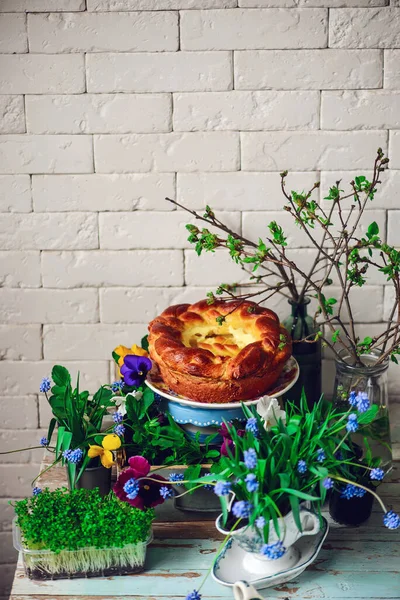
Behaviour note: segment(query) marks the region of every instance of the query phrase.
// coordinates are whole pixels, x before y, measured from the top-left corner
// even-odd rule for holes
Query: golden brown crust
[[[225,403],[230,401],[252,399],[266,392],[278,378],[285,363],[291,354],[291,342],[289,334],[280,324],[277,315],[272,311],[249,301],[217,301],[210,306],[205,299],[192,305],[184,304],[171,306],[149,324],[149,350],[151,359],[156,363],[166,384],[175,392],[190,399],[208,403]],[[221,316],[226,316],[225,322],[220,326],[215,319]]]

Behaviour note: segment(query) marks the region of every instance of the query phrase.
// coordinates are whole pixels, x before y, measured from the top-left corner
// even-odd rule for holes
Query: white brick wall
[[[0,0],[0,399],[2,411],[0,442],[2,449],[36,442],[47,425],[50,410],[37,391],[42,377],[50,374],[52,363],[63,362],[92,389],[111,378],[109,354],[115,344],[137,342],[145,332],[147,322],[171,303],[196,301],[221,282],[244,281],[247,275],[224,254],[198,256],[186,241],[185,214],[163,200],[167,195],[198,211],[210,203],[234,227],[252,236],[265,236],[267,222],[276,219],[284,225],[299,262],[306,268],[315,254],[308,241],[282,210],[279,171],[289,168],[288,187],[302,192],[321,180],[321,196],[337,180],[349,181],[361,172],[368,176],[378,145],[390,154],[390,168],[361,226],[375,219],[390,243],[400,245],[400,0]],[[40,456],[27,452],[0,466],[0,545],[3,551],[0,574],[7,584],[12,574],[14,555],[9,548],[10,513],[5,499],[27,495]],[[367,290],[354,290],[355,313],[363,336],[378,329],[389,313],[392,296],[383,276],[378,274],[369,280]],[[324,368],[326,392],[332,389],[333,358],[327,353]],[[397,395],[400,370],[391,369],[390,391]],[[269,303],[283,318],[289,310],[276,297]]]

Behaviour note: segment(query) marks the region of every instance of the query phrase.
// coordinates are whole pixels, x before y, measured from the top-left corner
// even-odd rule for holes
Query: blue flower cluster
[[[266,522],[264,517],[263,516],[259,516],[255,521],[255,525],[259,528],[261,529],[265,526]]]
[[[214,489],[214,493],[218,496],[224,496],[228,495],[231,491],[231,487],[232,487],[230,482],[223,481],[219,481],[215,484]]]
[[[194,590],[191,592],[186,596],[185,600],[201,600],[202,596],[198,591]]]
[[[44,447],[48,446],[49,445],[49,441],[48,441],[47,437],[42,437],[40,440],[40,445]]]
[[[123,487],[123,488],[127,495],[127,498],[132,500],[136,498],[139,492],[139,483],[136,479],[132,478],[127,481]]]
[[[400,516],[392,510],[390,510],[384,515],[383,520],[385,526],[390,529],[398,529],[400,526]]]
[[[252,433],[256,439],[259,435],[259,430],[257,420],[255,417],[252,417],[247,420],[246,427],[245,427],[247,432],[248,431]]]
[[[349,433],[354,433],[358,430],[359,426],[358,420],[357,419],[357,415],[353,413],[350,413],[348,417],[348,421],[346,425],[346,428]]]
[[[245,481],[247,489],[249,492],[253,492],[257,491],[259,487],[259,483],[258,482],[255,474],[250,473],[245,477]]]
[[[318,448],[316,459],[317,457],[317,461],[322,463],[323,462],[326,460],[326,456],[325,452],[321,447],[319,450]]]
[[[179,486],[181,486],[184,484],[178,483],[184,480],[184,474],[180,473],[171,473],[169,476],[169,481],[175,483]]]
[[[63,457],[69,462],[75,464],[77,464],[82,460],[83,456],[83,451],[79,448],[77,448],[73,450],[67,450],[63,452]]]
[[[174,496],[174,492],[172,488],[172,487],[165,486],[161,486],[159,492],[160,490],[160,495],[166,500],[173,497]]]
[[[358,392],[352,391],[349,396],[348,401],[351,406],[355,408],[361,413],[366,412],[370,407],[370,403],[368,395],[366,392]]]
[[[122,389],[124,385],[124,381],[116,381],[111,385],[111,389],[113,393],[117,393],[122,390]]]
[[[234,503],[232,507],[232,511],[233,515],[237,518],[249,518],[253,509],[253,505],[250,502],[246,501],[238,501]]]
[[[124,433],[125,433],[125,429],[124,425],[120,424],[119,424],[115,426],[113,432],[119,436],[119,437],[123,437]]]
[[[328,477],[327,477],[323,480],[322,484],[324,488],[328,490],[333,488],[334,484],[332,479]]]
[[[385,473],[381,468],[373,468],[370,472],[370,479],[373,480],[382,481],[384,477]]]
[[[280,558],[286,553],[286,549],[284,546],[282,541],[278,541],[270,544],[266,544],[261,547],[261,553],[267,558],[271,560],[275,560]]]
[[[244,462],[246,467],[250,470],[252,470],[256,468],[257,464],[257,455],[256,451],[252,448],[249,449],[244,451]]]
[[[38,487],[34,487],[32,491],[33,496],[38,496],[42,491],[42,489]]]
[[[39,390],[40,392],[44,393],[48,392],[51,388],[51,379],[47,377],[44,377],[40,385]]]
[[[342,498],[348,499],[355,498],[359,498],[363,497],[366,493],[366,490],[358,486],[352,484],[348,484],[343,488],[342,488],[340,496]]]
[[[303,460],[299,460],[297,464],[297,471],[301,474],[305,474],[307,471],[308,470],[306,462]]]
[[[113,417],[113,421],[118,424],[122,423],[124,416],[119,412],[118,411],[114,413],[112,419]]]

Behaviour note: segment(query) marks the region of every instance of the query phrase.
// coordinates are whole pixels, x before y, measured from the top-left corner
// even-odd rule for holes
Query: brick
[[[242,169],[259,171],[264,170],[268,171],[284,169],[289,166],[294,170],[329,170],[346,169],[350,165],[354,168],[368,168],[375,156],[377,147],[386,148],[386,132],[322,132],[295,132],[245,133],[241,134],[242,160]]]
[[[95,136],[94,144],[96,172],[146,172],[151,170],[168,172],[181,171],[189,172],[196,171],[230,171],[239,169],[239,136],[237,132],[208,132],[202,133],[143,134]]]
[[[282,8],[302,7],[306,8],[317,7],[324,7],[328,8],[341,7],[362,7],[385,6],[389,5],[389,0],[239,0],[239,6],[242,7],[255,8],[269,8],[273,7]]]
[[[165,196],[175,198],[175,175],[170,173],[154,174],[145,174],[108,175],[102,174],[78,175],[33,175],[32,180],[32,189],[35,212],[100,211],[162,210],[169,211],[174,207],[163,200]]]
[[[235,52],[235,89],[265,89],[274,88],[291,90],[296,89],[334,89],[375,88],[382,87],[383,59],[380,50],[365,50],[318,49],[314,50],[291,50],[241,51]]]
[[[157,286],[161,285],[172,286],[178,286],[183,284],[183,258],[180,250],[149,251],[114,251],[43,253],[42,263],[43,281],[45,286],[60,288],[93,286],[97,287],[108,286]]]
[[[0,93],[5,94],[81,93],[85,91],[84,56],[76,54],[71,55],[24,54],[26,55],[0,55]]]
[[[0,98],[0,134],[9,133],[21,133],[25,132],[25,124],[24,101],[23,96],[1,95]]]
[[[2,493],[5,498],[14,498],[29,497],[32,492],[32,488],[31,483],[38,473],[40,469],[40,464],[12,465],[1,465],[2,479]],[[15,566],[6,565],[8,571],[9,569],[13,571],[15,570]],[[10,577],[10,583],[13,578]]]
[[[39,325],[22,326],[6,325],[0,325],[0,360],[40,360],[42,356],[41,329]]]
[[[188,300],[181,300],[182,296],[186,294],[187,290],[192,288],[139,287],[137,288],[106,288],[100,290],[100,314],[102,323],[123,323],[142,322],[147,323],[158,315],[168,306],[181,302],[187,302]],[[200,299],[206,296],[207,289],[195,288],[195,299]]]
[[[281,189],[281,179],[278,172],[270,173],[262,173],[237,171],[232,173],[179,173],[177,180],[177,197],[179,202],[189,209],[201,210],[208,204],[215,210],[273,210],[281,209],[284,199]],[[294,173],[290,172],[287,178],[288,188],[300,191],[308,191],[319,178],[318,173]]]
[[[233,82],[232,75],[232,57],[230,52],[166,52],[165,53],[115,54],[87,54],[87,86],[89,92],[174,92],[197,91],[222,91],[232,89]]]
[[[46,325],[43,332],[44,346],[44,359],[49,360],[75,360],[84,359],[90,356],[90,360],[110,360],[112,349],[121,344],[129,347],[134,343],[140,343],[141,338],[147,333],[147,324],[140,321],[141,315],[135,311],[138,324],[132,325],[125,324],[120,326],[114,324],[110,325],[99,324],[91,325]]]
[[[366,285],[362,287],[353,287],[350,292],[350,301],[354,320],[359,323],[366,323],[369,328],[369,323],[376,323],[382,321],[383,317],[383,286],[378,286]],[[326,290],[330,297],[336,298],[339,302],[341,295],[341,288],[331,285]],[[344,303],[343,305],[341,314],[342,322],[348,323],[348,313]],[[382,332],[383,324],[378,326]],[[367,333],[363,333],[362,340],[365,335],[370,335]]]
[[[274,91],[258,92],[241,92],[233,91],[229,92],[190,94],[174,94],[174,131],[225,130],[264,130],[287,129],[317,129],[319,125],[319,108],[320,100],[318,92],[279,92]]]
[[[400,128],[400,92],[381,90],[372,91],[323,92],[321,103],[321,127],[325,129],[338,130]]]
[[[2,214],[0,220],[0,248],[4,250],[15,250],[19,249],[40,250],[73,249],[92,249],[98,247],[97,215],[93,213],[71,213],[21,214],[14,213],[12,214]]]
[[[0,431],[0,443],[2,448],[2,452],[37,446],[39,445],[40,438],[46,434],[46,430],[34,430],[10,430]],[[43,455],[43,448],[39,448],[34,450],[26,450],[21,452],[6,454],[0,454],[0,464],[5,463],[27,463],[32,462],[39,463]],[[1,544],[1,536],[5,534],[0,534],[0,546]],[[3,556],[3,555],[0,548],[0,555]]]
[[[0,18],[0,53],[23,53],[28,52],[27,30],[26,23],[26,16],[22,14],[3,14]]]
[[[330,10],[329,37],[329,45],[333,47],[362,48],[393,48],[400,47],[400,12],[394,8],[386,8],[384,11],[378,8],[362,9],[343,8]]]
[[[226,50],[284,48],[322,48],[327,46],[327,11],[323,9],[296,9],[288,10],[272,9],[264,11],[260,10],[225,9],[217,10],[197,11],[193,10],[181,12],[180,26],[181,36],[181,46],[183,50]]]
[[[0,137],[0,173],[84,173],[93,172],[93,158],[92,141],[90,136],[73,136],[61,135],[57,136],[45,135],[5,135]]]
[[[380,176],[381,184],[377,184],[377,192],[372,202],[367,205],[368,211],[370,208],[377,209],[384,208],[382,209],[397,208],[400,204],[400,171],[388,169]],[[361,171],[345,171],[321,172],[321,197],[326,196],[329,189],[334,184],[341,179],[341,187],[346,191],[351,189],[349,184],[357,176],[362,175],[366,176],[369,181],[372,181],[373,173],[371,170]],[[325,201],[326,206],[329,206],[329,201]],[[351,199],[345,202],[350,203]]]
[[[237,0],[87,0],[87,11],[119,11],[142,10],[167,10],[190,9],[215,8],[232,8],[237,6]]]
[[[171,131],[172,127],[171,108],[171,99],[169,95],[162,95],[140,94],[136,95],[124,94],[115,95],[97,94],[84,94],[86,95],[38,96],[30,96],[26,97],[27,128],[30,133],[125,133],[136,132],[140,133],[163,132]]]
[[[62,290],[34,289],[16,290],[4,288],[0,290],[0,321],[8,323],[68,323],[98,322],[98,299],[96,290]]]
[[[17,396],[24,394],[33,394],[38,393],[41,380],[45,376],[50,376],[54,361],[46,361],[28,362],[24,363],[24,368],[23,377],[21,377],[21,362],[0,361],[0,389],[2,395]],[[72,381],[75,382],[79,371],[80,377],[80,390],[88,389],[92,394],[102,385],[109,383],[108,372],[108,361],[80,360],[82,361],[64,361],[63,364],[71,373]],[[22,494],[22,490],[18,493]]]
[[[9,503],[8,499],[0,499],[0,531],[4,532],[7,531],[11,531],[12,524],[12,520],[15,515],[15,511],[13,506]]]
[[[386,88],[398,90],[400,87],[400,71],[398,67],[400,60],[400,50],[384,50],[384,87]]]
[[[104,213],[99,216],[100,240],[100,248],[114,250],[123,249],[127,250],[149,248],[153,249],[172,248],[189,248],[194,246],[187,241],[189,233],[186,228],[186,223],[194,223],[191,215],[184,211],[175,211],[167,213],[154,211],[151,215],[151,231],[148,227],[148,214],[144,212],[124,213]],[[217,218],[222,219],[227,226],[236,231],[240,232],[240,213],[223,212],[216,214]],[[214,227],[209,227],[210,231],[216,231]]]
[[[214,253],[204,253],[199,257],[194,250],[185,250],[185,283],[189,286],[207,286],[209,291],[213,291],[214,287],[224,283],[239,283],[248,281],[248,277],[244,271],[232,260],[227,252],[220,250]]]
[[[30,177],[27,175],[2,175],[0,178],[0,212],[31,212],[32,208]]]
[[[400,225],[400,210],[388,210],[388,216],[387,220],[388,224],[388,231],[387,238],[388,244],[395,245],[393,246],[398,246],[399,235]]]
[[[19,397],[11,396],[2,396],[0,399],[0,403],[2,414],[2,418],[1,429],[15,429],[16,425],[16,414],[17,416],[17,424],[19,429],[35,429],[39,426],[38,419],[38,409],[36,396],[23,396]]]
[[[28,19],[29,45],[31,52],[55,53],[64,52],[97,52],[118,51],[122,52],[139,51],[177,51],[179,46],[178,15],[173,12],[145,12],[115,13],[67,13],[29,14]]]
[[[2,0],[0,7],[0,12],[36,12],[59,11],[81,11],[85,10],[85,0]]]
[[[40,287],[41,283],[40,264],[40,252],[24,252],[20,251],[12,252],[8,251],[0,252],[0,287],[25,288],[35,288]]]
[[[389,148],[390,168],[393,169],[400,169],[400,132],[396,131],[392,131],[390,134]]]

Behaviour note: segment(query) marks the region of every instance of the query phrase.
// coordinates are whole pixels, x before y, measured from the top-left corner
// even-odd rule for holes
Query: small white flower
[[[277,398],[271,398],[268,396],[263,396],[258,402],[256,406],[257,412],[265,421],[264,426],[267,431],[277,424],[280,418],[285,425],[286,422],[286,415],[285,411],[280,408]]]
[[[144,394],[139,390],[136,391],[133,391],[129,393],[126,397],[120,396],[116,396],[112,398],[112,401],[116,403],[115,404],[119,412],[124,416],[126,415],[126,398],[129,396],[133,396],[136,400],[140,400]]]

